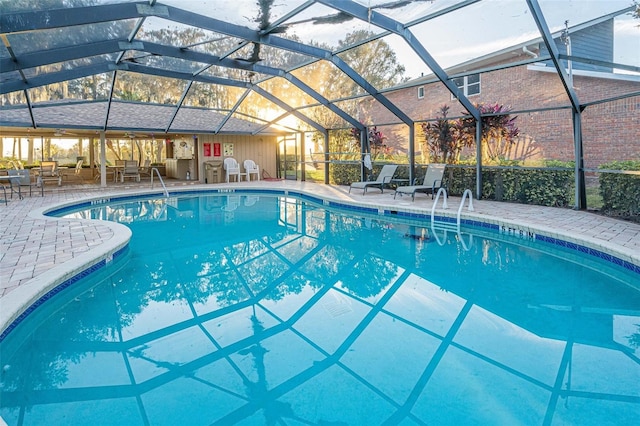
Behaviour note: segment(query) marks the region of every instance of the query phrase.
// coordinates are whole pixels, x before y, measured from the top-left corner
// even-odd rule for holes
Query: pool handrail
[[[154,167],[152,168],[151,169],[151,189],[153,189],[154,185],[153,177],[154,173],[154,171],[157,175],[163,188],[164,192],[166,198],[169,198],[169,194],[165,184],[162,178],[158,169],[159,168]]]

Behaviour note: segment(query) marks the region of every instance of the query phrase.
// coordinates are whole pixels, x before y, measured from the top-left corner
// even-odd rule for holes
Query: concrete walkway
[[[151,190],[149,182],[138,184],[113,184],[105,189],[93,184],[79,185],[47,186],[43,198],[38,190],[20,200],[15,195],[6,206],[2,203],[0,270],[0,332],[32,303],[48,291],[91,263],[93,259],[112,253],[127,243],[130,237],[129,229],[116,223],[82,220],[62,220],[43,216],[41,212],[51,207],[94,198],[147,192]],[[640,266],[640,225],[625,221],[613,219],[582,211],[479,200],[474,200],[474,212],[465,211],[464,217],[502,225],[524,231],[530,231],[573,242],[611,254]],[[333,200],[339,200],[365,206],[418,213],[429,214],[432,206],[431,196],[419,193],[413,203],[409,197],[393,198],[393,191],[387,190],[381,194],[376,188],[363,195],[361,189],[348,194],[348,187],[289,181],[267,181],[209,185],[180,181],[168,181],[169,191],[221,188],[263,188],[296,190]],[[455,216],[460,202],[459,198],[449,197],[447,215]],[[156,183],[154,191],[158,191],[160,186]]]

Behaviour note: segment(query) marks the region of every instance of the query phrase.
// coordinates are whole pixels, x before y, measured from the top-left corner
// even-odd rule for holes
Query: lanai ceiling
[[[100,132],[268,134],[297,131],[321,131],[377,124],[359,106],[364,98],[388,111],[391,122],[409,125],[426,117],[411,116],[384,95],[391,89],[421,76],[432,75],[458,100],[459,110],[479,117],[473,103],[455,85],[450,68],[530,40],[542,40],[560,79],[567,81],[564,60],[590,62],[590,58],[568,57],[554,40],[561,30],[607,16],[621,20],[615,31],[622,37],[629,23],[637,28],[631,0],[574,1],[542,0],[269,0],[201,1],[183,0],[151,1],[51,0],[1,0],[0,97],[2,104],[1,123],[3,134],[40,131],[81,135]],[[601,64],[611,68],[638,71],[640,53],[632,51],[637,38],[622,43],[611,63]],[[567,83],[567,102],[578,110],[580,106],[578,96]]]

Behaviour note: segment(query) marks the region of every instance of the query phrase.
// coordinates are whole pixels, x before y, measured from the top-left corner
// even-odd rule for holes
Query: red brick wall
[[[468,98],[474,103],[497,103],[511,107],[513,111],[551,108],[555,109],[524,113],[515,113],[521,136],[512,152],[512,159],[554,159],[566,161],[573,160],[573,128],[571,116],[570,101],[556,73],[531,70],[523,66],[481,74],[481,94]],[[605,103],[592,105],[585,108],[582,114],[583,138],[585,167],[592,168],[612,160],[640,159],[640,96]],[[384,94],[415,121],[437,118],[441,105],[450,105],[449,117],[459,116],[466,111],[450,94],[443,84],[438,82],[425,85],[425,98],[417,99],[417,86]],[[574,87],[580,104],[640,91],[640,83],[632,81],[613,80],[583,76],[574,76]],[[405,155],[408,151],[408,129],[406,125],[392,126],[379,126],[387,137],[387,143],[396,153]],[[379,104],[363,105],[364,114],[374,123],[391,123],[400,121]],[[416,135],[417,161],[421,161],[420,145],[423,140],[417,124]]]

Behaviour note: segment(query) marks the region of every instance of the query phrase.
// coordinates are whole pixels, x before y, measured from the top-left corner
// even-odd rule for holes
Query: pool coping
[[[128,227],[114,222],[99,221],[113,231],[113,237],[75,257],[48,270],[45,276],[39,275],[26,282],[2,298],[3,308],[0,312],[0,342],[4,339],[21,321],[46,300],[83,277],[109,264],[127,248],[132,234]],[[614,265],[621,266],[640,276],[640,253],[627,253],[618,245],[602,241],[593,241],[571,235],[561,229],[525,223],[519,220],[507,219],[467,210],[460,212],[461,225],[489,228],[496,232],[529,238],[597,257]],[[312,201],[328,207],[388,218],[431,219],[431,209],[413,206],[400,206],[389,202],[374,206],[369,202],[361,202],[351,199],[343,199],[331,194],[318,194],[304,188],[266,188],[262,186],[243,185],[242,187],[221,187],[215,188],[199,186],[186,188],[173,188],[168,194],[177,196],[208,193],[224,195],[234,193],[263,193],[271,195],[295,195],[304,200]],[[111,193],[105,196],[90,196],[83,199],[56,203],[30,211],[29,216],[42,220],[69,220],[46,215],[58,211],[85,205],[89,206],[152,196],[163,196],[163,191],[144,189],[123,193]],[[438,209],[435,218],[443,222],[456,223],[457,215],[452,209]],[[90,219],[73,219],[82,222],[95,222]]]

